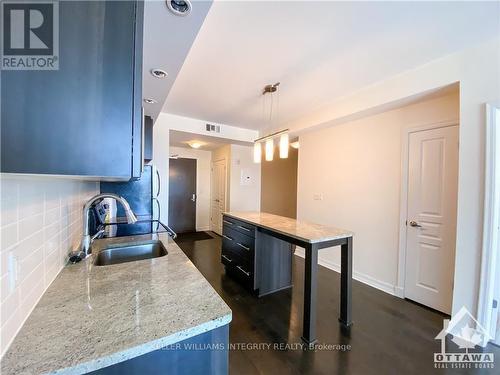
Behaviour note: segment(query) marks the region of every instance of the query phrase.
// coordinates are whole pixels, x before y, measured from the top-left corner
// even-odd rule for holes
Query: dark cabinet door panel
[[[127,179],[132,176],[132,142],[134,119],[134,81],[136,65],[135,60],[136,7],[142,5],[132,1],[61,1],[59,5],[59,31],[60,47],[59,70],[47,71],[2,71],[1,90],[2,107],[1,116],[1,171],[8,173],[31,173],[106,177]]]

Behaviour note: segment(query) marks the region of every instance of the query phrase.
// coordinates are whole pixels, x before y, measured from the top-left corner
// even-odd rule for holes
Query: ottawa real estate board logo
[[[1,40],[1,70],[59,70],[59,3],[55,1],[28,2],[24,1],[2,1],[1,8],[2,35]]]
[[[485,348],[491,339],[487,331],[483,328],[466,308],[462,307],[451,319],[445,319],[443,322],[443,328],[435,338],[441,341],[441,349],[439,353],[434,353],[434,368],[467,369],[490,369],[494,368],[494,354],[483,350],[474,350],[478,347]],[[446,341],[449,334],[452,343],[448,343],[449,349]]]

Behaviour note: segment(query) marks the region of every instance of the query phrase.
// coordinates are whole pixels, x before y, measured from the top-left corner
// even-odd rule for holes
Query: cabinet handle
[[[238,242],[236,244],[244,249],[248,251],[250,251],[250,248]]]
[[[225,220],[223,220],[223,222],[229,225],[233,225],[233,223],[229,221]]]
[[[245,271],[242,267],[238,266],[236,267],[248,277],[250,277],[250,272]]]
[[[240,225],[238,225],[238,228],[240,228],[246,231],[251,232],[251,230]]]
[[[223,238],[225,238],[231,241],[233,241],[233,238],[230,237],[223,234],[223,236],[222,234]]]
[[[230,263],[232,262],[232,259],[229,258],[223,254],[222,253],[222,257],[227,261]]]

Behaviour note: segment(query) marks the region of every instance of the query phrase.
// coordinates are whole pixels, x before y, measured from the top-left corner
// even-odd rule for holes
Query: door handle
[[[227,261],[230,263],[232,262],[232,259],[229,258],[223,254],[222,253],[222,257]]]
[[[409,222],[409,225],[412,227],[417,227],[419,228],[423,226],[417,223],[417,222],[412,220],[412,221]]]
[[[233,241],[233,238],[232,238],[228,236],[223,234],[223,236],[222,234],[223,238],[225,238],[231,241]]]
[[[192,202],[196,202],[196,194],[193,193],[191,199]]]
[[[238,225],[238,228],[242,229],[248,232],[251,232],[251,230],[240,225]]]

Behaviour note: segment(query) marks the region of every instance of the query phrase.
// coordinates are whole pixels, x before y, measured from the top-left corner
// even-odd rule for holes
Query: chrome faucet
[[[97,195],[93,197],[87,201],[83,208],[83,228],[81,244],[80,249],[80,256],[84,259],[89,256],[90,252],[90,246],[92,242],[97,236],[91,237],[89,233],[89,212],[91,207],[95,202],[104,198],[111,198],[121,203],[125,211],[127,219],[127,223],[132,224],[137,222],[137,218],[131,209],[127,201],[122,197],[115,194],[109,193],[103,193]]]

